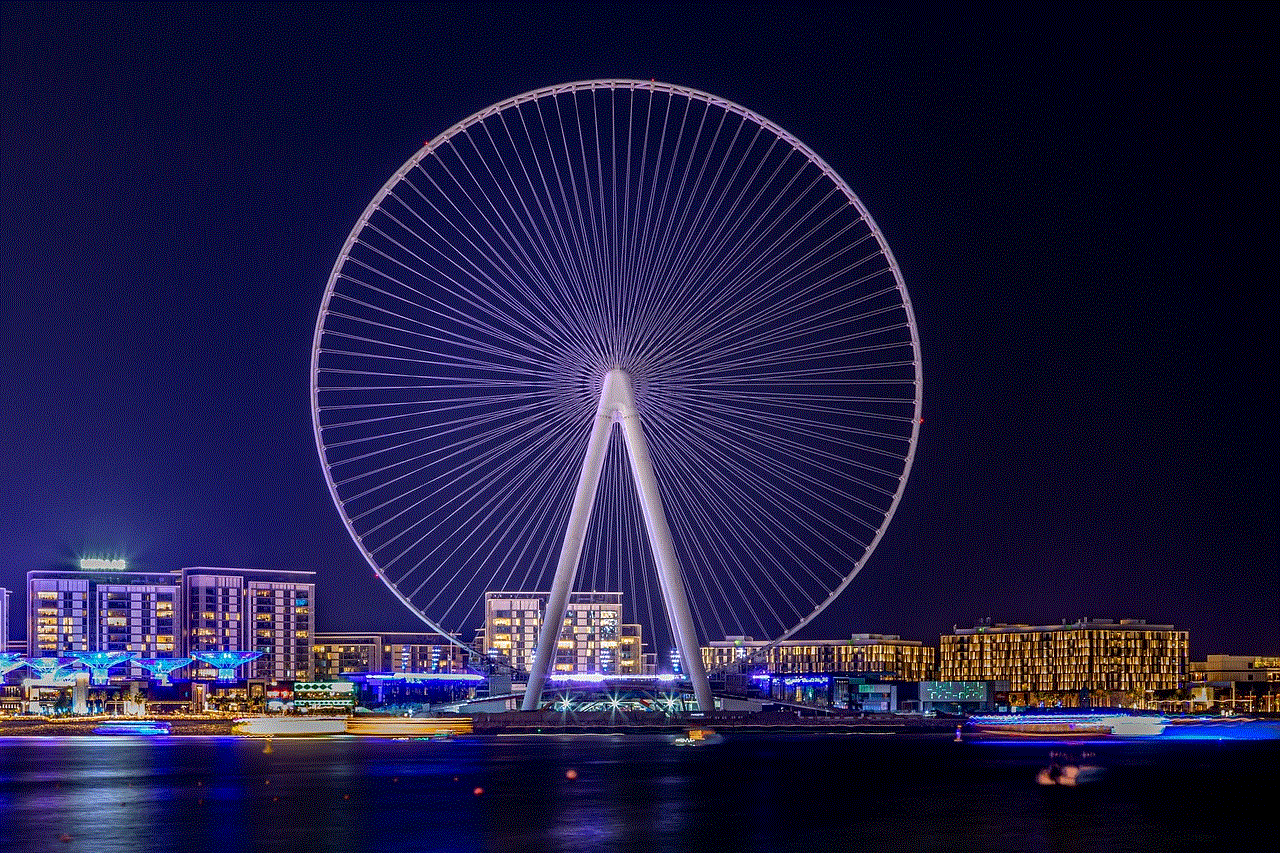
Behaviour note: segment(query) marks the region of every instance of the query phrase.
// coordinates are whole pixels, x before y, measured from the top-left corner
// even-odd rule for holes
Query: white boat
[[[981,736],[1038,738],[1149,737],[1160,736],[1169,723],[1168,717],[1099,712],[1056,712],[1050,713],[983,715],[970,717],[963,727],[968,731]]]
[[[248,736],[308,736],[342,734],[346,732],[346,717],[281,716],[279,717],[250,717],[237,719],[232,729],[233,734]]]

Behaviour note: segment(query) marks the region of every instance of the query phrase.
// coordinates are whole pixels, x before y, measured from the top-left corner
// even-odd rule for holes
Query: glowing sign
[[[86,558],[79,560],[79,568],[83,570],[125,570],[127,566],[125,559],[112,559]]]

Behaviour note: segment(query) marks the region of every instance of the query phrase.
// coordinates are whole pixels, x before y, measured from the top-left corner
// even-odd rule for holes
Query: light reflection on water
[[[1199,742],[1090,744],[1107,775],[1091,789],[1045,789],[1034,781],[1051,745],[956,743],[940,738],[729,737],[723,744],[677,748],[664,738],[616,737],[465,738],[446,743],[354,738],[274,739],[269,753],[259,739],[168,737],[0,738],[0,851],[206,851],[296,849],[359,851],[568,851],[577,850],[766,851],[970,849],[998,850],[1194,850],[1219,840],[1212,800],[1229,797],[1234,809],[1261,807],[1265,780],[1280,757],[1280,744]]]

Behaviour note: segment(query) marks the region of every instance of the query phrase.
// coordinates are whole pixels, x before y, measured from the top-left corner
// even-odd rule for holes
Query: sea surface
[[[442,742],[364,738],[100,737],[0,738],[0,851],[132,853],[155,851],[656,851],[958,851],[987,853],[1246,850],[1277,829],[1276,788],[1280,741],[1196,740],[1065,743],[955,742],[948,737],[892,735],[728,735],[722,743],[679,747],[666,737],[609,735],[477,737]],[[1102,767],[1098,781],[1074,788],[1036,783],[1052,757]]]

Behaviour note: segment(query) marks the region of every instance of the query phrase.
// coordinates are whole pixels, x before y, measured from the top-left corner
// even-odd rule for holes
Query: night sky
[[[926,641],[980,619],[1043,624],[1083,618],[1141,618],[1190,630],[1193,658],[1209,653],[1280,653],[1280,598],[1275,529],[1276,210],[1274,49],[1261,7],[1158,5],[948,8],[739,6],[695,14],[676,6],[594,4],[565,8],[438,6],[33,6],[0,5],[3,73],[0,155],[0,369],[4,390],[0,484],[0,585],[14,590],[11,631],[20,634],[26,571],[63,565],[82,555],[125,556],[135,568],[223,565],[317,570],[320,630],[419,629],[363,561],[332,504],[313,445],[308,384],[312,332],[327,276],[352,224],[388,176],[428,139],[484,106],[543,85],[598,77],[652,78],[724,95],[789,129],[841,174],[870,210],[896,254],[915,308],[924,357],[924,421],[913,471],[897,515],[867,566],[818,624],[816,634],[889,633]]]

